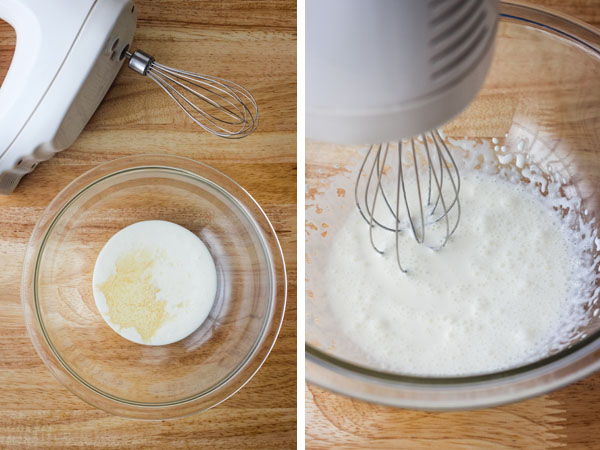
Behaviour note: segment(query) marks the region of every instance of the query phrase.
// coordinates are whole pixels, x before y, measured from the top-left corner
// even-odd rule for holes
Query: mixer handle
[[[35,110],[67,55],[75,37],[79,32],[96,0],[0,0],[0,18],[6,21],[15,29],[17,40],[12,61],[0,90],[0,157],[1,159]],[[56,55],[63,55],[59,59]]]
[[[32,171],[36,166],[72,144],[99,105],[123,63],[123,59],[118,57],[131,42],[135,31],[136,16],[134,4],[129,0],[0,0],[0,16],[14,26],[17,36],[17,43],[12,63],[0,91],[0,195],[9,194],[24,175]]]

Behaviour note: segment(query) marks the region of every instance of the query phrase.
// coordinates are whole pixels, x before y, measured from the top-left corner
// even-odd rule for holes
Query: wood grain
[[[230,449],[296,449],[296,203],[296,3],[291,0],[269,1],[213,1],[137,0],[139,18],[133,46],[155,55],[160,62],[177,67],[226,77],[242,83],[254,93],[260,108],[261,122],[255,134],[238,142],[221,140],[198,130],[153,84],[124,67],[98,110],[73,146],[40,166],[24,179],[12,195],[0,198],[0,374],[0,449],[44,448],[124,448],[147,449],[187,448]],[[37,218],[55,195],[74,178],[100,163],[122,156],[142,153],[162,153],[186,156],[209,164],[236,180],[262,205],[277,231],[286,259],[288,274],[288,304],[283,327],[273,351],[260,371],[238,394],[212,410],[186,418],[160,422],[142,422],[112,416],[88,405],[65,389],[47,371],[29,341],[22,316],[19,289],[22,259],[30,235]],[[0,82],[7,70],[14,46],[14,32],[6,23],[0,23]]]
[[[550,8],[561,13],[565,14],[585,22],[597,28],[600,28],[600,2],[597,0],[526,0],[527,3],[534,6],[538,5],[546,8]]]
[[[307,383],[305,391],[306,415],[306,449],[328,449],[548,449],[553,448],[580,449],[600,449],[600,372],[553,393],[510,405],[473,411],[437,413],[398,409],[370,404],[334,394]],[[556,9],[598,26],[600,17],[600,2],[593,0],[560,1],[556,0],[539,0],[527,2]],[[484,128],[497,127],[497,133],[504,133],[508,126],[500,121],[512,115],[501,112],[494,118],[489,118],[490,103],[498,103],[491,97],[480,105],[482,113],[474,120],[488,120]],[[307,165],[307,180],[311,171],[324,166],[319,158],[328,159],[317,152],[316,163]],[[505,95],[500,88],[491,95]],[[452,123],[447,133],[452,134]],[[539,89],[544,90],[543,81]],[[561,68],[551,67],[549,71]]]

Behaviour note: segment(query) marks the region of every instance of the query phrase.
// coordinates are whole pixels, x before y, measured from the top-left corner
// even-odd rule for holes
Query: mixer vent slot
[[[447,73],[454,67],[458,65],[460,61],[464,60],[480,46],[484,41],[488,31],[488,27],[484,27],[469,46],[464,51],[457,55],[456,55],[454,59],[450,61],[444,66],[438,69],[430,75],[433,79],[438,78]]]
[[[436,34],[434,34],[430,40],[430,45],[435,46],[444,41],[449,37],[453,35],[456,28],[463,27],[465,23],[469,22],[472,25],[477,23],[477,20],[485,20],[485,9],[478,12],[481,4],[478,0],[474,0],[469,6],[468,2],[464,3],[468,6],[462,14],[451,17],[452,21],[446,22],[441,26],[436,28]]]
[[[430,63],[430,76],[432,80],[443,79],[449,80],[461,75],[479,54],[486,48],[490,31],[489,18],[485,6],[485,2],[480,0],[462,1],[457,4],[453,3],[448,6],[443,2],[434,1],[429,2],[432,30],[429,42],[431,54],[429,59]],[[469,60],[469,64],[462,64],[464,60]]]
[[[432,17],[429,22],[431,26],[435,26],[442,23],[455,16],[458,11],[460,11],[466,2],[463,0],[456,0],[453,2],[449,2],[446,0],[434,0],[429,3],[430,12],[432,10]],[[440,9],[440,5],[444,5],[444,7]],[[476,4],[480,0],[475,0]]]

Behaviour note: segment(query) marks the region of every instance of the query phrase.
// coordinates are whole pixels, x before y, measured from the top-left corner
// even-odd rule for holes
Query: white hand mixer
[[[369,225],[369,235],[373,249],[382,254],[373,237],[373,230],[377,227],[396,233],[396,258],[401,271],[407,271],[401,264],[398,235],[408,228],[418,242],[425,243],[425,230],[434,225],[443,223],[442,237],[429,246],[435,249],[443,247],[458,225],[460,217],[460,179],[457,166],[437,128],[463,110],[476,95],[484,80],[491,62],[498,19],[498,1],[490,0],[306,0],[306,133],[309,138],[343,144],[367,144],[371,146],[360,167],[355,187],[356,205]]]
[[[219,78],[178,70],[156,63],[152,57],[140,51],[128,52],[136,27],[136,8],[130,0],[0,0],[0,17],[14,27],[17,35],[17,43],[10,67],[0,90],[0,195],[12,192],[22,177],[33,170],[39,162],[44,161],[73,143],[95,111],[115,78],[125,59],[129,59],[129,67],[156,82],[184,111],[197,124],[205,130],[217,136],[227,138],[241,138],[253,132],[258,124],[258,111],[256,102],[248,91],[235,83]]]

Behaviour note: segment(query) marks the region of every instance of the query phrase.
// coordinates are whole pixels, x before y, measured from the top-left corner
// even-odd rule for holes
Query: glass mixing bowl
[[[465,136],[475,140],[499,138],[499,144],[513,148],[525,141],[530,160],[544,167],[550,166],[563,177],[564,192],[575,192],[583,201],[581,211],[588,210],[589,217],[600,217],[600,33],[584,24],[552,12],[510,3],[502,3],[494,60],[484,86],[472,104],[458,117],[442,127],[446,136],[461,139]],[[367,401],[401,407],[436,410],[483,407],[515,401],[548,392],[600,370],[600,317],[597,303],[587,308],[589,324],[577,332],[566,348],[532,363],[495,373],[458,377],[419,377],[377,370],[366,363],[364,355],[343,337],[343,333],[327,306],[327,299],[312,289],[311,278],[324,271],[323,261],[318,252],[325,251],[326,241],[337,231],[323,218],[344,215],[355,209],[353,191],[340,187],[335,180],[353,171],[362,159],[361,149],[317,143],[308,141],[306,155],[307,192],[306,297],[306,376],[308,381],[332,391]],[[324,193],[333,193],[336,201],[326,201]]]
[[[58,194],[39,219],[26,252],[22,283],[22,297],[27,328],[36,350],[52,374],[70,390],[88,403],[114,414],[143,419],[160,419],[183,416],[215,406],[242,388],[260,368],[274,344],[282,322],[286,300],[286,277],[282,252],[275,232],[261,208],[246,191],[228,177],[207,165],[179,157],[145,155],[118,159],[96,167],[79,177]],[[132,223],[154,219],[174,222],[195,233],[207,246],[216,264],[218,280],[217,296],[208,318],[194,333],[179,342],[162,346],[138,345],[123,338],[111,329],[97,310],[92,293],[92,274],[98,253],[113,234]]]

